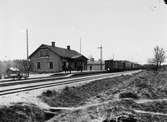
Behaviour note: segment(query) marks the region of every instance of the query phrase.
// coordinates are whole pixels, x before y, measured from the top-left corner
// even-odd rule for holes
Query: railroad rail
[[[96,75],[84,77],[76,78],[70,78],[58,80],[52,80],[48,81],[49,80],[50,79],[39,79],[27,81],[28,82],[22,81],[17,81],[10,83],[1,83],[0,86],[0,96],[5,95],[17,93],[21,92],[34,90],[39,89],[52,87],[64,85],[67,85],[75,83],[82,83],[89,82],[102,79],[114,77],[118,76],[131,74],[133,73],[137,73],[140,71],[130,71],[126,72],[112,73],[103,74],[101,75]],[[48,82],[47,83],[45,82],[43,81],[47,81]]]

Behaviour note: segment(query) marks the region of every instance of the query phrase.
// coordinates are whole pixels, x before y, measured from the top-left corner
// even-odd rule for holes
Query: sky
[[[51,44],[52,41],[55,41],[56,46],[66,48],[67,45],[70,45],[72,49],[80,51],[80,38],[81,40],[81,52],[88,58],[92,56],[96,59],[99,59],[100,55],[100,51],[98,48],[102,43],[103,49],[103,60],[108,59],[129,60],[143,64],[147,62],[149,58],[153,57],[153,49],[157,44],[167,50],[167,5],[164,4],[163,0],[0,0],[0,60],[18,59],[22,59],[26,58],[26,28],[28,28],[29,34],[29,55],[42,44]]]

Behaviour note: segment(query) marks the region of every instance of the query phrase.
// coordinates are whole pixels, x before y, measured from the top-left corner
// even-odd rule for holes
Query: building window
[[[52,69],[53,69],[53,62],[49,62],[49,68]]]
[[[40,66],[40,62],[37,62],[37,69],[38,69],[42,68]]]
[[[48,57],[49,55],[49,54],[48,50],[40,50],[40,57]]]

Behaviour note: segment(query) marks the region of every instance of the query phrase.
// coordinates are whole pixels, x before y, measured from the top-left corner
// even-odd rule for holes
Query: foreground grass
[[[58,91],[52,90],[53,91],[48,90],[45,92],[40,96],[38,97],[40,98],[45,102],[51,106],[57,107],[55,106],[69,107],[82,105],[91,97],[100,95],[98,94],[105,91],[106,91],[117,86],[125,80],[126,80],[132,77],[127,75],[128,76],[123,76],[107,79],[95,81],[81,86],[75,87],[68,87],[64,88],[61,92],[56,92]]]
[[[138,105],[131,100],[123,100],[121,101],[111,102],[108,104],[107,104],[96,106],[91,107],[84,110],[77,110],[67,113],[61,114],[57,116],[55,116],[55,118],[48,122],[166,122],[167,120],[167,116],[159,115],[154,115],[146,113],[138,113],[133,110],[134,108],[138,108],[142,106]],[[133,106],[133,107],[131,106],[132,104]],[[117,121],[118,120],[120,121]]]
[[[131,98],[136,100],[145,99],[152,99],[150,100],[158,99],[162,99],[167,98],[167,71],[154,72],[150,71],[143,71],[143,72],[130,76],[122,76],[108,79],[100,80],[89,83],[82,86],[74,87],[67,87],[60,92],[54,91],[56,90],[43,92],[41,96],[39,96],[42,100],[51,106],[59,106],[70,107],[79,106],[84,104],[93,97],[92,101],[93,100],[100,99],[101,101],[112,100],[112,96],[118,95],[121,99],[120,101],[113,102],[107,105],[97,106],[91,107],[84,110],[79,110],[67,113],[62,114],[55,117],[54,122],[57,121],[87,122],[93,122],[92,120],[99,122],[106,122],[103,120],[114,122],[121,117],[128,121],[128,119],[133,118],[133,122],[163,122],[167,121],[167,115],[152,115],[151,112],[154,112],[167,113],[166,107],[167,103],[166,101],[152,102],[142,103],[138,104],[133,101],[135,100],[124,100],[124,98]],[[141,110],[150,112],[151,113],[137,113],[133,110]],[[101,95],[99,94],[104,93]]]
[[[36,106],[32,104],[18,103],[8,106],[1,106],[0,109],[0,122],[44,122],[45,118],[44,112]]]
[[[119,86],[120,90],[125,91],[132,91],[130,92],[135,93],[141,98],[152,99],[156,99],[167,98],[167,71],[151,72],[153,71],[145,71],[139,74],[138,75],[138,76],[133,79],[132,79],[127,82],[123,82],[125,83],[120,85],[122,86]]]

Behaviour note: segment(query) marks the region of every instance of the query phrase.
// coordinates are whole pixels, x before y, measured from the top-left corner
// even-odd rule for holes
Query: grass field
[[[71,121],[78,122],[82,121],[86,122],[95,121],[101,122],[107,120],[114,121],[118,120],[121,121],[154,122],[161,122],[167,121],[167,115],[165,115],[167,112],[166,108],[167,102],[163,99],[167,97],[167,72],[165,71],[156,72],[148,71],[143,71],[143,72],[132,75],[123,76],[107,79],[95,81],[81,86],[75,87],[67,87],[59,92],[53,90],[51,91],[49,90],[45,92],[39,97],[45,102],[51,106],[56,107],[74,107],[90,105],[90,107],[88,107],[70,112],[64,113],[63,117],[61,117],[62,114],[53,118],[50,122],[57,121],[55,120],[62,121]],[[95,106],[91,106],[91,104],[106,102],[107,101],[111,101],[106,104],[102,104]],[[144,102],[138,103],[143,100]],[[161,114],[156,114],[159,112]]]
[[[55,112],[55,116],[46,122],[166,122],[167,120],[167,71],[161,71],[157,72],[149,71],[143,71],[136,74],[116,77],[112,78],[108,78],[101,80],[94,81],[80,86],[70,87],[66,87],[63,89],[58,91],[56,90],[49,90],[45,91],[38,97],[44,102],[53,107],[58,107],[75,108],[75,109],[59,111]],[[39,107],[31,104],[18,103],[10,106],[2,106],[0,109],[0,120],[3,120],[5,122],[45,122],[45,114],[43,110],[39,109]],[[8,112],[9,116],[5,115],[6,112]]]
[[[9,106],[1,106],[0,109],[0,122],[44,122],[45,120],[45,116],[44,111],[40,109],[36,106],[32,104],[20,103],[15,103],[17,104],[12,104]]]

